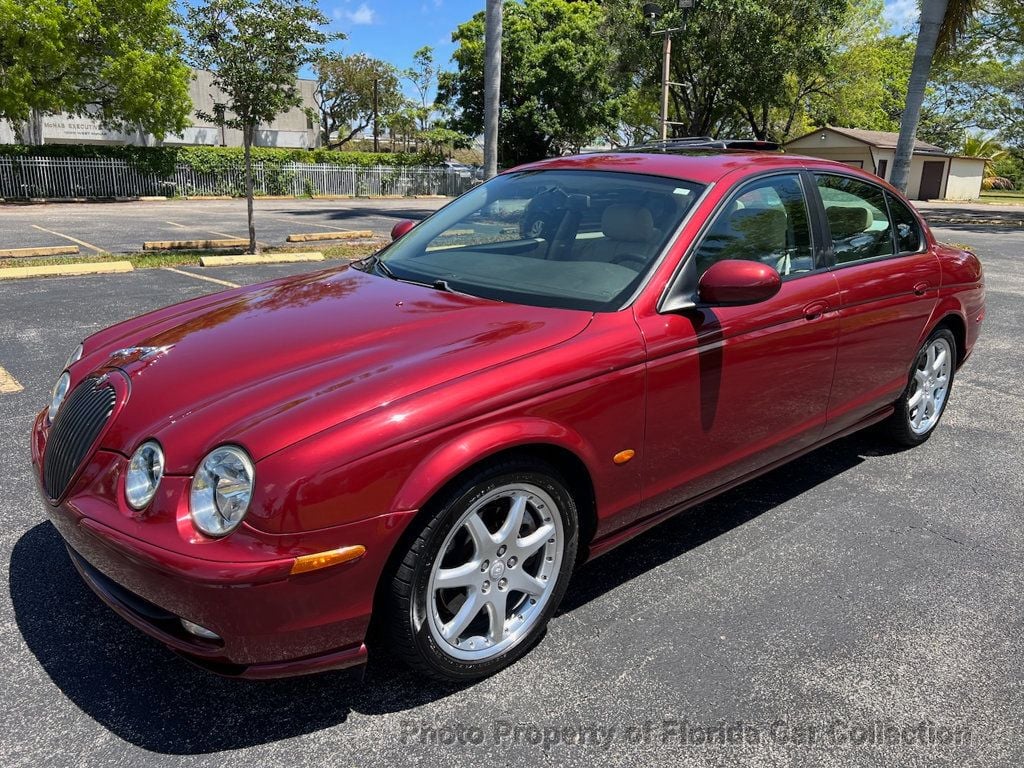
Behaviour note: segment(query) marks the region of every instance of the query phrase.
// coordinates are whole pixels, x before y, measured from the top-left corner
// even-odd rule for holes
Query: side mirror
[[[713,305],[743,305],[757,303],[766,300],[777,294],[781,287],[781,278],[778,272],[770,266],[755,261],[733,260],[723,260],[715,263],[704,272],[698,282],[697,294],[701,303]]]
[[[392,241],[396,240],[403,236],[415,226],[416,222],[408,219],[403,219],[394,225],[391,231],[391,237]]]

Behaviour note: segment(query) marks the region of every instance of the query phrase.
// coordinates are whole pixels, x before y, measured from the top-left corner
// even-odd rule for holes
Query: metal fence
[[[202,173],[186,165],[178,165],[171,175],[163,175],[141,169],[124,160],[84,158],[0,157],[0,199],[59,198],[109,198],[151,196],[244,195],[244,169],[240,166]],[[316,195],[389,196],[436,195],[455,196],[467,191],[474,181],[470,173],[441,167],[374,166],[366,167],[295,163],[271,164],[256,162],[254,166],[254,188],[257,195]]]

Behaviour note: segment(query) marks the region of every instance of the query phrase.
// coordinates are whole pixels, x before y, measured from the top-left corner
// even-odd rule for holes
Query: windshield
[[[618,310],[646,276],[703,187],[677,179],[613,172],[566,170],[520,171],[496,177],[447,205],[390,246],[381,256],[382,271],[395,278],[488,298],[531,305],[602,311]]]

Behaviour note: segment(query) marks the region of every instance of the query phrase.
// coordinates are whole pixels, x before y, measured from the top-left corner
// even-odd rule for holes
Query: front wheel
[[[949,398],[954,376],[957,351],[955,338],[947,328],[938,328],[930,335],[918,353],[907,388],[896,404],[896,408],[888,423],[890,434],[895,441],[905,446],[916,446],[927,440],[939,422]]]
[[[425,522],[395,573],[388,615],[389,634],[393,648],[414,669],[444,680],[467,681],[485,677],[517,661],[539,639],[565,591],[576,556],[578,537],[577,510],[564,482],[553,468],[539,462],[525,460],[499,463],[478,472],[436,502],[436,513]]]

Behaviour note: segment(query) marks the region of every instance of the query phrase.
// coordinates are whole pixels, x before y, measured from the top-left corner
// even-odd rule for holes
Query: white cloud
[[[892,27],[895,32],[900,33],[909,30],[918,20],[920,11],[917,0],[887,0],[884,13],[884,18]]]
[[[344,16],[348,21],[354,25],[370,25],[374,23],[376,19],[376,12],[365,2],[359,5],[354,11],[344,11]]]

